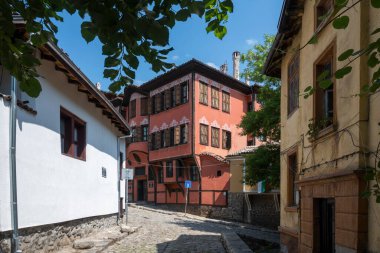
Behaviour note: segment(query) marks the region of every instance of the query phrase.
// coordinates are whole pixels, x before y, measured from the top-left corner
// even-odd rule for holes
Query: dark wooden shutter
[[[179,85],[175,86],[176,104],[177,105],[179,105],[181,102],[181,87],[182,86]]]
[[[175,129],[175,143],[176,145],[180,143],[180,126],[176,126]]]

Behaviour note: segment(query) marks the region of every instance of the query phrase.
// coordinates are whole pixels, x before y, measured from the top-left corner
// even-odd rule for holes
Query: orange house
[[[126,110],[126,116],[134,137],[130,139],[127,145],[127,166],[134,168],[135,172],[134,180],[129,182],[129,197],[132,202],[145,201],[160,204],[180,204],[185,203],[185,195],[184,180],[192,180],[192,186],[189,190],[188,197],[189,204],[220,206],[226,206],[228,202],[228,193],[230,176],[229,165],[225,157],[231,153],[253,143],[254,139],[241,135],[241,130],[237,126],[240,122],[242,117],[249,109],[259,107],[255,100],[257,90],[257,86],[250,86],[230,76],[199,61],[194,59],[137,87],[130,85],[125,89],[123,104]]]

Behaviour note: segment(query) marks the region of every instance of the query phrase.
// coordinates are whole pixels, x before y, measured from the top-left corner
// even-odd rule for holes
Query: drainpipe
[[[243,192],[246,192],[246,185],[245,181],[246,175],[246,160],[247,159],[243,158]]]
[[[19,248],[18,222],[18,218],[17,195],[17,188],[16,165],[16,112],[17,100],[16,91],[17,85],[15,77],[12,76],[11,91],[10,119],[10,123],[9,132],[10,132],[9,139],[10,142],[9,147],[9,154],[10,158],[9,163],[10,168],[11,186],[11,212],[12,228],[11,251],[12,253],[17,252],[22,252]]]
[[[125,136],[118,136],[117,139],[117,165],[118,171],[117,175],[118,179],[118,209],[117,224],[121,223],[120,222],[121,212],[120,213],[121,206],[120,202],[121,190],[121,182],[120,184],[121,178],[121,170],[122,168],[120,166],[121,162],[120,161],[120,140],[123,139],[132,137],[132,133],[130,131],[130,134]],[[128,196],[125,196],[125,214],[127,215],[127,210]],[[126,186],[125,184],[126,190],[127,193],[128,181],[129,180],[126,180]],[[127,221],[127,216],[126,218]]]

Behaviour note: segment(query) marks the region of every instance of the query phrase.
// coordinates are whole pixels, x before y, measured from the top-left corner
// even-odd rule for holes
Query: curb
[[[222,242],[225,248],[228,253],[253,253],[253,252],[236,233],[232,232],[227,232],[229,233],[222,233]]]

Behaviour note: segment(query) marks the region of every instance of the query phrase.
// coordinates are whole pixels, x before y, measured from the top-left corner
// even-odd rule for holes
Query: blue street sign
[[[192,181],[188,180],[186,180],[185,183],[185,188],[191,188],[192,184]]]

